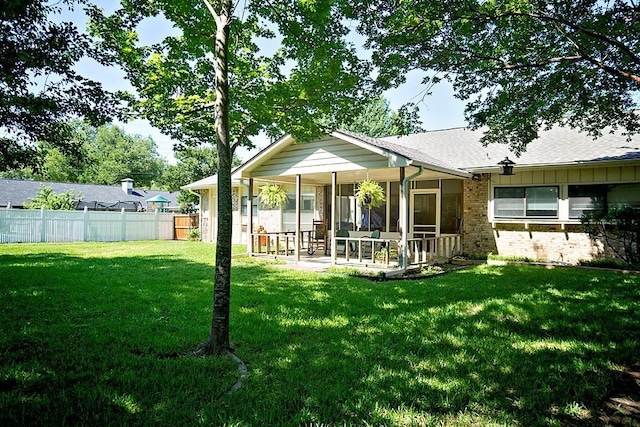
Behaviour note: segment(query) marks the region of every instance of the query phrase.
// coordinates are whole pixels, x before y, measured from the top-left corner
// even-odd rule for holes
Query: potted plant
[[[381,206],[385,201],[385,197],[384,190],[377,181],[366,179],[358,184],[355,196],[359,204],[362,206],[370,208],[375,208]]]
[[[260,188],[259,198],[261,203],[266,206],[272,208],[276,208],[278,209],[284,206],[287,202],[287,194],[283,188],[276,184],[266,184]]]
[[[384,246],[374,253],[375,260],[381,263],[386,263],[389,255],[389,252],[388,247]]]

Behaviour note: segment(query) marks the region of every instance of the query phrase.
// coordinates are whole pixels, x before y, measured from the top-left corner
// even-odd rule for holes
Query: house
[[[450,129],[397,137],[373,138],[345,131],[337,131],[311,142],[299,144],[288,135],[264,149],[233,172],[233,242],[247,244],[251,253],[263,250],[256,243],[258,226],[269,232],[269,241],[278,236],[288,244],[291,235],[294,256],[299,260],[311,233],[314,221],[323,220],[327,225],[333,262],[339,262],[338,246],[347,242],[356,244],[357,261],[364,261],[359,249],[372,233],[367,218],[378,217],[374,227],[380,230],[380,237],[367,242],[397,251],[397,266],[401,269],[424,262],[424,254],[449,256],[459,253],[492,253],[571,263],[608,255],[603,244],[590,239],[579,224],[582,213],[596,208],[625,204],[640,207],[640,137],[630,138],[605,131],[598,140],[564,126],[541,132],[520,157],[516,157],[503,143],[484,146],[479,142],[483,131],[464,128]],[[201,199],[201,233],[205,241],[216,241],[216,175],[184,186],[189,190],[199,192]],[[387,196],[386,205],[369,212],[356,204],[354,196],[358,183],[368,178],[379,181]],[[258,204],[260,185],[276,183],[285,188],[289,201],[282,209],[272,209]],[[514,162],[513,175],[502,175],[501,162],[507,157]],[[335,238],[336,231],[347,229],[350,238]],[[282,243],[278,241],[273,252],[281,251]]]
[[[119,211],[123,208],[127,211],[137,211],[154,210],[158,207],[162,210],[179,210],[177,199],[179,192],[172,192],[134,189],[134,180],[128,178],[121,180],[121,186],[115,186],[84,184],[5,179],[0,179],[0,208],[8,208],[21,209],[38,195],[41,186],[51,187],[54,193],[59,194],[72,190],[78,198],[76,207],[79,211],[85,208],[94,211]],[[153,203],[154,198],[160,196],[167,201],[160,203]]]

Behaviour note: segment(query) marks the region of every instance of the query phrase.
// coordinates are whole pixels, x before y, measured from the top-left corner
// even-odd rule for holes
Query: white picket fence
[[[174,236],[173,214],[169,213],[149,212],[133,212],[77,211],[34,210],[12,209],[0,209],[0,243],[37,242],[107,241],[148,240],[172,240]]]

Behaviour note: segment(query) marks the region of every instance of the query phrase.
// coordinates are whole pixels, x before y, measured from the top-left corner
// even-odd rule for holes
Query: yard
[[[0,425],[124,424],[249,426],[317,424],[332,425],[603,425],[603,401],[622,374],[622,367],[640,363],[640,276],[588,270],[483,265],[436,277],[408,281],[374,282],[337,273],[318,274],[273,267],[263,263],[236,261],[233,272],[231,332],[237,355],[247,363],[249,378],[239,392],[226,394],[238,377],[236,366],[225,359],[192,357],[187,354],[207,337],[210,321],[214,246],[193,242],[100,243],[0,245]]]

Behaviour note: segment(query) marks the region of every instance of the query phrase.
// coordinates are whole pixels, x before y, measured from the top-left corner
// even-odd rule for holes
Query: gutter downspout
[[[250,189],[252,192],[252,186],[244,182],[244,179],[240,179],[238,183],[247,190],[247,234],[246,238],[247,246],[247,253],[252,257],[252,237],[251,235],[253,230],[251,229],[253,221],[252,214],[253,204],[253,194],[249,194]],[[242,219],[240,219],[240,231],[241,229],[241,225]]]
[[[202,209],[202,199],[201,194],[194,191],[188,188],[188,192],[197,196],[199,201],[199,227],[201,232],[202,227],[202,214],[203,216]],[[203,239],[203,235],[200,231],[200,241],[204,240]]]
[[[423,167],[419,165],[419,170],[415,173],[404,178],[402,182],[402,186],[403,198],[405,202],[404,223],[401,238],[401,245],[402,247],[400,263],[400,274],[407,270],[408,264],[408,237],[410,218],[410,214],[409,210],[410,206],[409,195],[409,185],[412,180],[423,173]]]

